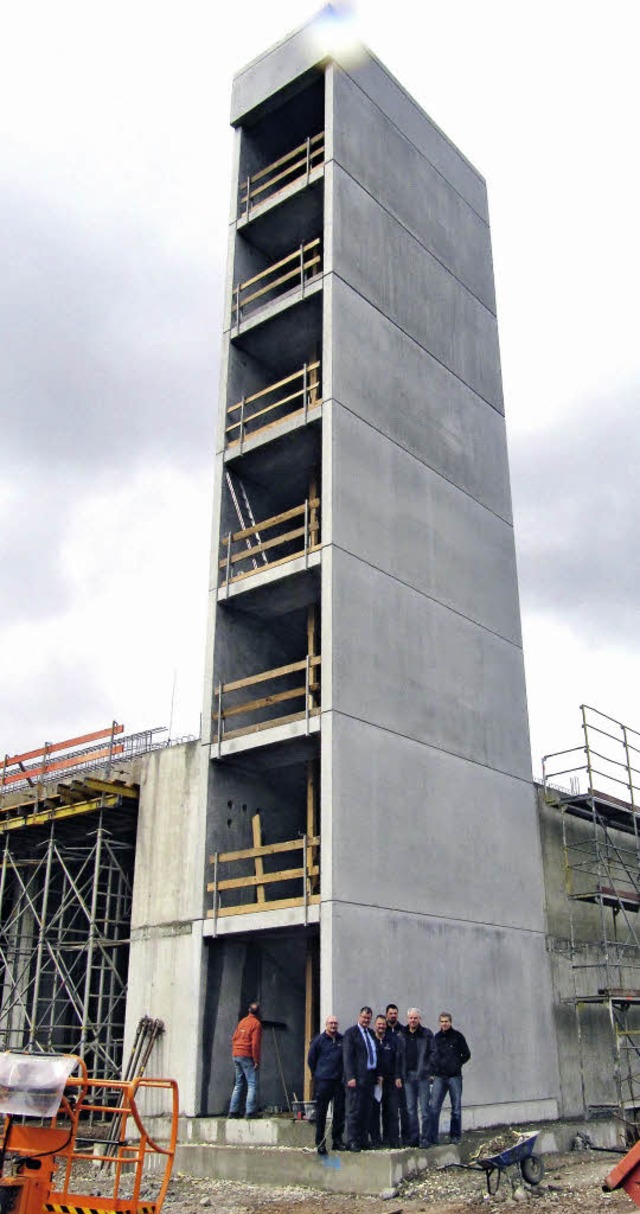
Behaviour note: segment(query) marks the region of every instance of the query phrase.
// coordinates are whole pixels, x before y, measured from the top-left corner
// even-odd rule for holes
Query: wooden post
[[[261,847],[262,845],[261,825],[260,814],[256,813],[252,819],[252,835],[254,848]],[[255,865],[255,874],[256,878],[260,878],[264,876],[264,863],[262,857],[256,857],[254,861]],[[258,903],[265,903],[265,886],[257,883],[256,888],[256,897]]]
[[[308,606],[307,627],[307,651],[308,659],[317,656],[317,609],[315,603]],[[309,689],[307,709],[310,711],[316,706],[317,696],[319,690],[318,673],[318,666],[311,666],[309,672]]]
[[[314,762],[312,759],[307,761],[307,805],[306,832],[307,838],[315,838],[318,832],[317,809]],[[307,869],[310,874],[308,880],[309,894],[317,893],[319,889],[319,876],[311,876],[311,871],[314,866],[319,850],[316,845],[309,845],[307,849]]]
[[[310,548],[318,545],[319,539],[319,515],[317,506],[310,506],[309,515],[309,535],[308,540]],[[311,502],[318,499],[318,481],[316,473],[314,471],[311,475],[309,485],[309,498]]]
[[[318,347],[314,347],[311,359],[311,366],[308,377],[308,401],[309,405],[313,405],[317,402],[319,385],[319,367],[312,364],[317,364],[319,359]]]

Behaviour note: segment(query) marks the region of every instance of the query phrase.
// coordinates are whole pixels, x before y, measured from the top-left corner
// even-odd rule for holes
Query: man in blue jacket
[[[307,1062],[313,1077],[316,1109],[315,1141],[318,1154],[327,1155],[326,1138],[326,1122],[329,1103],[333,1101],[332,1120],[332,1150],[344,1150],[342,1138],[344,1128],[345,1104],[343,1077],[342,1035],[338,1031],[338,1020],[333,1014],[326,1018],[325,1029],[312,1040],[308,1052]]]

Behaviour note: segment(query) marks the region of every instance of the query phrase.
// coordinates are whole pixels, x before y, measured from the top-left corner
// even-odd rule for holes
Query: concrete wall
[[[490,241],[482,180],[373,59],[350,70],[333,65],[327,73],[328,153],[325,181],[325,430],[322,652],[332,658],[323,682],[322,1012],[335,1009],[344,1022],[353,1021],[361,1002],[423,1006],[427,1024],[447,1005],[470,1040],[473,1055],[465,1083],[468,1117],[476,1124],[556,1115],[558,1086],[549,967],[545,947],[541,852],[533,793]]]
[[[141,784],[133,896],[125,1045],[126,1060],[139,1019],[145,1015],[164,1020],[165,1031],[153,1053],[148,1074],[176,1078],[180,1091],[180,1110],[191,1116],[199,1109],[202,962],[203,958],[202,929],[205,910],[204,880],[205,818],[201,796],[203,748],[196,742],[151,753],[141,766]]]

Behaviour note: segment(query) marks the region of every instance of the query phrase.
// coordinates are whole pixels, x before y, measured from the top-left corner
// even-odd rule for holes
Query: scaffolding
[[[92,1073],[116,1079],[121,1073],[124,1034],[138,788],[121,781],[86,780],[60,786],[43,800],[7,807],[0,820],[0,1049],[78,1053]]]
[[[544,799],[561,812],[565,878],[569,902],[570,954],[579,1053],[582,1096],[585,1116],[608,1106],[618,1117],[625,1142],[636,1142],[640,1132],[640,733],[596,709],[582,705],[583,745],[543,758]],[[607,1012],[613,1069],[613,1102],[593,1093],[595,1062],[588,1046],[588,1020],[598,1008]]]

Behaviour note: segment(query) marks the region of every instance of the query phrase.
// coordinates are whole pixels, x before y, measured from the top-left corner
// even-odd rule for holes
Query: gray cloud
[[[68,214],[43,190],[7,183],[0,192],[0,263],[4,268],[0,299],[0,329],[4,336],[0,373],[0,413],[2,417],[0,452],[0,620],[5,623],[55,617],[69,606],[72,596],[62,564],[62,545],[73,515],[83,512],[92,495],[111,486],[114,492],[143,467],[159,463],[196,474],[211,466],[215,427],[221,265],[202,262],[174,250],[136,216]]]
[[[40,473],[65,468],[76,483],[93,478],[97,470],[123,471],[160,456],[184,467],[212,452],[217,384],[217,344],[211,337],[219,329],[217,287],[221,266],[208,267],[173,251],[135,215],[98,219],[66,214],[43,193],[20,191],[4,187],[0,209],[0,256],[4,278],[0,301],[0,325],[5,336],[0,376],[3,428],[0,462],[11,468],[17,462]]]
[[[637,644],[638,603],[640,598],[640,575],[637,555],[640,545],[640,388],[628,385],[585,403],[578,416],[573,411],[551,428],[534,435],[518,435],[511,443],[511,462],[521,589],[524,609],[558,616],[578,629],[590,644]]]

